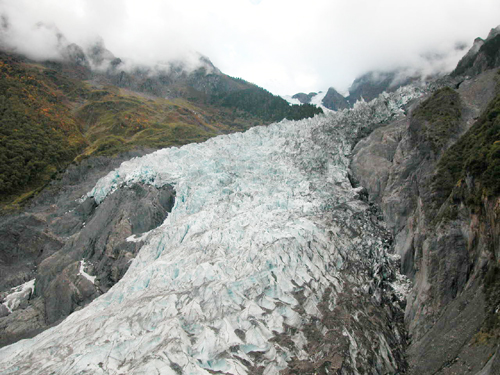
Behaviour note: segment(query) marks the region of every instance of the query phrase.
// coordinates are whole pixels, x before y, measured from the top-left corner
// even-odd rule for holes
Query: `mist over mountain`
[[[424,57],[425,64],[419,68],[411,67],[400,67],[390,70],[376,70],[367,72],[355,78],[349,88],[346,96],[341,95],[334,87],[330,87],[326,95],[320,101],[323,106],[331,110],[339,110],[347,108],[352,108],[355,103],[361,100],[370,102],[383,92],[392,92],[403,86],[413,83],[424,86],[429,82],[444,76],[453,70],[449,66],[449,55],[432,54]],[[467,55],[463,57],[457,68],[458,74],[462,74],[463,70],[462,66],[471,58],[484,42],[481,38],[477,39]],[[307,94],[299,93],[292,96],[293,99],[297,99],[301,103],[309,103],[316,94],[316,93]],[[454,51],[463,55],[465,46],[461,44],[456,46]],[[495,29],[493,29],[488,36],[487,40],[491,39]],[[489,63],[493,67],[494,62]],[[457,60],[454,56],[453,60]]]
[[[443,0],[437,4],[429,0],[401,5],[398,1],[348,3],[318,0],[309,8],[297,0],[287,1],[281,0],[253,2],[242,0],[235,3],[225,0],[217,0],[209,5],[199,0],[191,0],[181,3],[153,0],[145,0],[140,3],[129,0],[112,0],[101,3],[90,0],[82,0],[62,5],[51,0],[4,0],[0,5],[0,13],[10,28],[9,35],[10,44],[16,45],[20,52],[45,59],[57,55],[58,41],[47,28],[54,24],[67,39],[85,49],[102,36],[108,49],[123,60],[131,60],[150,67],[160,61],[182,61],[197,64],[197,52],[209,58],[222,71],[234,77],[242,77],[276,94],[309,93],[332,86],[343,94],[356,78],[370,71],[391,71],[399,67],[407,67],[428,75],[452,71],[462,54],[457,47],[470,47],[475,36],[483,36],[484,25],[496,24],[495,16],[500,12],[500,6],[496,1],[484,0],[473,2]],[[41,31],[35,26],[40,23],[47,26]],[[422,19],[428,20],[426,27],[422,27]]]

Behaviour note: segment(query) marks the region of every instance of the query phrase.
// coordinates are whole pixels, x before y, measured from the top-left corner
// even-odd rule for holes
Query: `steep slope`
[[[479,38],[476,39],[473,46],[463,58],[461,59],[456,68],[451,74],[452,76],[469,75],[476,75],[485,70],[500,66],[500,26],[491,30],[486,40]]]
[[[19,195],[23,193],[26,187],[38,187],[60,168],[64,167],[68,161],[73,159],[86,146],[86,141],[79,128],[79,124],[73,117],[68,101],[71,92],[65,93],[57,87],[51,79],[34,67],[23,63],[21,58],[0,54],[0,83],[1,93],[0,100],[1,122],[0,131],[2,136],[0,140],[0,190],[3,200],[10,195]],[[74,90],[81,89],[77,85],[73,85]]]
[[[405,318],[411,338],[411,344],[408,350],[410,373],[421,374],[475,373],[494,374],[499,371],[498,336],[498,259],[499,254],[498,201],[498,125],[499,76],[497,70],[480,70],[470,79],[458,78],[451,82],[453,88],[446,87],[437,91],[425,100],[414,104],[408,117],[376,130],[366,139],[358,143],[353,153],[351,168],[355,176],[367,190],[371,200],[380,204],[385,218],[395,237],[396,251],[402,256],[402,269],[415,283],[407,303]],[[481,48],[475,47],[467,56],[473,56],[484,47],[483,51],[495,47],[496,39],[491,37]]]
[[[80,72],[79,68],[64,64],[45,64],[55,69],[29,61],[25,58],[4,53],[0,56],[2,73],[0,78],[2,115],[2,132],[0,156],[2,160],[0,187],[4,204],[37,192],[57,171],[62,170],[74,159],[83,156],[105,154],[112,155],[138,146],[159,147],[205,140],[216,134],[246,128],[241,119],[234,121],[219,110],[193,106],[180,100],[173,102],[158,98],[148,98],[110,86],[97,85],[74,77]]]
[[[138,152],[123,153],[120,157],[92,157],[69,167],[60,180],[55,180],[34,199],[31,209],[26,209],[23,213],[0,216],[0,271],[2,275],[0,282],[1,298],[7,302],[12,294],[11,287],[20,285],[35,278],[39,280],[32,291],[16,298],[17,302],[8,309],[0,310],[0,345],[5,345],[33,335],[45,329],[105,292],[122,277],[140,246],[141,242],[127,242],[124,238],[147,231],[161,224],[171,208],[175,193],[168,187],[159,190],[138,185],[113,197],[106,208],[95,213],[96,205],[90,200],[80,203],[76,202],[111,168],[117,167],[122,161],[142,154]],[[98,276],[96,282],[81,276],[82,272]]]
[[[335,88],[330,87],[322,101],[322,104],[329,109],[336,111],[348,108],[352,107],[349,104],[349,103],[345,97],[344,97],[334,89]]]
[[[370,101],[377,97],[381,93],[385,91],[390,91],[391,87],[394,90],[398,88],[396,85],[392,86],[397,74],[397,71],[383,72],[371,71],[355,79],[350,88],[349,89],[349,96],[345,99],[352,105],[357,101],[362,99],[366,101]]]

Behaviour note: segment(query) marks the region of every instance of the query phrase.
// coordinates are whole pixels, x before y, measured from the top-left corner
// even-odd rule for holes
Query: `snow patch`
[[[152,232],[150,231],[137,235],[135,235],[135,234],[128,237],[126,239],[127,242],[136,242],[134,243],[140,242],[145,240],[147,236]]]
[[[412,288],[412,284],[409,278],[397,271],[396,276],[396,280],[390,284],[394,290],[395,293],[397,297],[401,300],[406,300]]]
[[[95,282],[96,276],[92,276],[85,272],[85,261],[83,258],[80,262],[80,267],[78,275],[80,275],[82,276],[94,284],[95,284]]]
[[[327,91],[320,91],[319,93],[313,96],[312,96],[311,100],[309,104],[312,104],[322,109],[325,113],[330,112],[335,112],[331,110],[324,106],[322,102],[327,93]],[[301,105],[302,103],[297,99],[289,95],[282,95],[281,97],[287,101],[290,105]]]
[[[293,96],[287,95],[281,95],[281,97],[285,100],[291,105],[300,105],[301,103],[298,99],[291,97]]]
[[[20,304],[24,301],[29,299],[32,294],[33,294],[35,285],[35,279],[31,280],[18,286],[11,288],[11,293],[6,296],[3,304],[8,310],[11,313],[19,308]]]

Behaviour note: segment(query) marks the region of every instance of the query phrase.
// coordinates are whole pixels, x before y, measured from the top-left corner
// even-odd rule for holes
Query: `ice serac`
[[[124,277],[105,294],[55,327],[30,340],[25,340],[0,350],[0,374],[182,374],[259,374],[331,372],[341,369],[345,374],[370,373],[386,374],[404,370],[402,312],[391,282],[399,280],[394,259],[387,254],[390,238],[376,210],[358,198],[361,192],[351,186],[347,173],[352,141],[360,127],[397,117],[403,105],[421,93],[411,88],[405,88],[369,103],[361,103],[352,110],[296,122],[285,121],[245,132],[213,138],[204,143],[166,149],[126,162],[98,182],[90,194],[99,205],[114,191],[133,184],[172,185],[177,193],[174,208],[163,224],[147,234],[144,244]]]

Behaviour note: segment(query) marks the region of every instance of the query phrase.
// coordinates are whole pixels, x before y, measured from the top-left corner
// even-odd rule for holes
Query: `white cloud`
[[[82,44],[98,35],[104,39],[107,47],[116,55],[147,63],[189,56],[191,51],[198,51],[210,58],[223,72],[249,80],[277,94],[289,94],[321,90],[333,85],[340,90],[345,90],[356,76],[370,69],[386,69],[401,65],[408,65],[429,70],[437,69],[421,56],[432,53],[449,56],[440,65],[439,69],[451,69],[463,53],[454,51],[455,42],[465,42],[469,47],[476,36],[485,37],[490,29],[499,23],[500,3],[496,0],[422,0],[418,2],[405,0],[269,0],[188,0],[180,1],[158,0],[4,0],[0,2],[0,11],[8,14],[16,34],[10,40],[24,50],[45,58],[53,52],[54,41],[49,35],[33,33],[33,25],[40,21],[57,26],[69,40]]]

